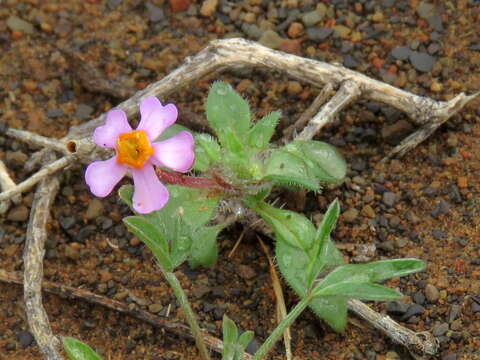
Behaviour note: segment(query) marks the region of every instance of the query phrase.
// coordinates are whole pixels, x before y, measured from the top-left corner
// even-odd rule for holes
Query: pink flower
[[[139,213],[149,213],[160,209],[168,202],[169,196],[168,190],[159,180],[155,172],[153,165],[165,167],[181,172],[188,172],[193,165],[195,157],[193,136],[188,131],[183,131],[164,141],[153,142],[162,132],[176,121],[178,113],[177,108],[172,104],[163,105],[156,97],[149,97],[142,101],[140,105],[141,120],[136,130],[132,130],[128,122],[125,112],[121,110],[112,110],[108,112],[105,125],[99,127],[94,131],[93,140],[99,146],[115,149],[117,155],[107,160],[94,162],[87,167],[85,175],[86,182],[95,196],[102,197],[109,195],[115,186],[125,175],[129,170],[132,174],[135,188],[133,198],[133,208]]]

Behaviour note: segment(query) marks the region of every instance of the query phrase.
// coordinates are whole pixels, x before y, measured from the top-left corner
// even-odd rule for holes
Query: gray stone
[[[431,284],[427,284],[425,288],[425,296],[428,302],[432,303],[436,303],[438,301],[439,297],[439,292],[437,288],[433,285]]]
[[[8,214],[7,217],[8,220],[18,222],[23,222],[27,221],[29,216],[29,212],[28,208],[24,205],[18,205],[11,209]]]
[[[440,336],[445,335],[449,329],[449,327],[448,323],[441,323],[443,324],[436,325],[432,330],[432,332],[433,336],[437,337]]]
[[[414,316],[423,314],[425,312],[425,308],[422,306],[418,304],[413,304],[409,306],[408,309],[401,319],[403,321],[407,320]]]
[[[16,16],[11,16],[7,19],[6,23],[7,27],[13,32],[21,32],[27,34],[31,34],[34,32],[34,28],[32,24]]]
[[[383,194],[382,200],[384,204],[390,207],[391,207],[395,204],[396,198],[396,194],[392,192],[388,192],[388,191],[384,193]]]
[[[394,302],[389,302],[386,309],[388,313],[396,315],[401,315],[405,314],[409,307],[409,305],[398,301],[392,301]]]
[[[307,38],[312,41],[318,42],[326,40],[328,37],[332,35],[333,31],[333,29],[325,27],[313,27],[311,28],[307,28],[306,31]]]
[[[266,30],[261,36],[259,40],[259,42],[263,45],[268,47],[272,49],[278,49],[283,39],[278,33],[272,30]]]
[[[315,10],[304,14],[301,18],[303,23],[307,27],[315,25],[322,21],[323,18],[325,14],[320,11],[316,10]]]
[[[436,61],[435,57],[423,52],[413,51],[409,56],[410,64],[411,62],[412,66],[419,71],[424,72],[430,72],[433,68],[434,65]]]
[[[343,65],[348,68],[355,68],[359,66],[360,64],[352,55],[348,54],[344,57]]]
[[[47,116],[50,118],[56,118],[60,117],[64,115],[64,111],[62,109],[58,108],[54,109],[51,109],[47,111]]]
[[[402,61],[408,59],[411,53],[411,51],[409,47],[403,46],[397,46],[392,50],[391,54],[396,60],[400,60]]]
[[[123,0],[108,0],[107,2],[107,6],[110,10],[114,10],[115,9],[121,4]]]
[[[75,116],[82,120],[88,119],[91,114],[92,114],[94,110],[91,106],[84,104],[79,104],[76,111]]]
[[[18,338],[19,342],[22,348],[25,348],[31,345],[35,341],[33,335],[28,331],[21,331],[20,333],[19,331]]]
[[[165,19],[165,15],[163,10],[162,8],[155,5],[148,1],[145,5],[148,13],[149,20],[152,22],[158,22]]]
[[[243,23],[241,27],[242,31],[249,37],[255,39],[255,40],[260,39],[264,32],[265,31],[257,26],[258,25],[253,24]]]
[[[416,10],[417,14],[422,18],[426,20],[430,17],[434,15],[435,15],[436,12],[435,5],[426,1],[421,1],[417,7]]]
[[[455,304],[451,306],[448,317],[448,322],[450,323],[457,319],[461,313],[461,306],[456,304]]]

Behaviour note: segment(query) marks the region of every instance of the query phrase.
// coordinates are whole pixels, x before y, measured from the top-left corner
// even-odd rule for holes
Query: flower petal
[[[85,173],[85,178],[86,182],[90,188],[90,190],[96,197],[105,197],[110,194],[115,186],[123,177],[127,171],[127,167],[117,162],[117,157],[116,156],[104,161],[95,161],[88,166]]]
[[[103,147],[112,148],[116,148],[117,140],[120,134],[131,132],[132,129],[128,122],[126,114],[123,110],[112,110],[107,113],[107,117],[105,125],[96,128],[93,135],[93,141],[98,145]]]
[[[167,167],[173,170],[181,172],[186,172],[190,170],[193,165],[195,159],[194,144],[194,139],[191,133],[187,131],[182,131],[167,140],[151,144],[155,151],[150,160],[156,165]]]
[[[162,132],[176,121],[178,114],[178,110],[174,104],[167,104],[166,106],[162,106],[161,102],[155,97],[149,97],[141,102],[140,106],[141,120],[137,129],[146,131],[149,138],[152,141],[159,137]]]
[[[159,180],[151,163],[147,162],[142,170],[133,169],[131,170],[133,175],[135,190],[134,188],[133,203],[133,208],[139,213],[143,214],[152,212],[160,209],[168,202],[169,194],[167,189]]]

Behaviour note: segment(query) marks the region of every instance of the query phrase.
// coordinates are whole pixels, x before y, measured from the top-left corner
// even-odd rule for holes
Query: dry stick
[[[278,276],[275,265],[269,253],[269,250],[261,238],[257,236],[257,238],[267,258],[269,265],[270,272],[272,280],[273,288],[276,297],[277,311],[277,320],[279,324],[287,315],[287,311],[284,297],[279,277]],[[291,342],[291,336],[290,327],[287,327],[283,334],[287,360],[292,359]]]
[[[102,296],[98,295],[87,290],[72,287],[48,281],[43,281],[42,285],[42,289],[47,292],[55,294],[66,299],[77,298],[92,304],[103,306],[112,310],[128,315],[145,322],[155,327],[164,329],[182,338],[194,340],[189,328],[183,324],[170,321],[167,318],[159,316],[138,308],[131,309],[128,304]],[[217,353],[221,354],[223,350],[223,342],[219,339],[203,331],[204,340],[208,347]],[[0,281],[11,283],[22,284],[21,276],[16,273],[10,272],[0,269]],[[252,358],[251,354],[243,353],[243,359],[248,360]]]
[[[302,113],[298,120],[283,131],[283,139],[285,143],[292,139],[297,132],[304,128],[307,123],[312,119],[319,110],[321,106],[325,103],[327,99],[331,94],[333,90],[333,85],[329,83],[324,86],[324,87],[308,108]]]
[[[54,138],[50,138],[42,136],[32,132],[10,128],[8,128],[4,134],[26,143],[37,146],[61,152],[68,155],[68,151],[63,141]]]
[[[351,80],[348,80],[342,84],[337,92],[308,123],[308,124],[299,135],[295,137],[295,140],[311,140],[320,129],[329,122],[333,120],[337,113],[341,111],[359,96],[361,95],[361,89],[358,84]]]
[[[439,345],[437,340],[428,332],[422,332],[416,333],[398,324],[388,316],[377,313],[361,301],[354,299],[350,299],[348,302],[348,309],[360,317],[366,320],[376,328],[385,333],[395,342],[405,346],[415,358],[421,359],[424,355],[435,355],[438,351]]]
[[[186,58],[184,64],[158,82],[152,84],[116,107],[126,112],[127,116],[132,116],[138,114],[138,104],[145,98],[151,96],[158,96],[164,98],[173,92],[215,71],[220,71],[235,67],[260,67],[277,70],[299,80],[318,86],[322,84],[329,84],[336,87],[347,81],[352,81],[362,89],[362,95],[368,99],[385,103],[405,112],[418,125],[430,124],[431,131],[424,131],[422,136],[416,136],[414,141],[410,141],[402,145],[401,154],[405,153],[422,141],[437,127],[458,111],[468,102],[476,97],[479,93],[469,96],[462,93],[447,102],[442,102],[410,93],[341,66],[322,62],[272,50],[257,43],[242,39],[212,40],[207,47],[195,56]],[[106,114],[102,115],[79,126],[72,127],[63,141],[77,141],[83,138],[89,139],[94,129],[105,122]],[[32,155],[38,159],[41,154],[37,153]],[[89,159],[93,160],[95,156],[91,153]],[[74,159],[70,158],[66,166]]]
[[[5,191],[9,190],[15,187],[16,185],[14,181],[11,178],[5,165],[1,159],[0,161],[0,190]],[[9,199],[4,201],[0,201],[0,214],[5,214],[8,210],[10,207],[10,203]],[[22,199],[18,196],[16,196],[11,199],[16,203],[19,203]]]
[[[53,335],[48,319],[48,317],[42,304],[42,296],[41,291],[43,275],[43,269],[44,243],[47,235],[46,228],[51,206],[59,188],[59,180],[57,176],[50,177],[52,178],[42,180],[37,189],[35,194],[26,235],[26,242],[23,259],[24,261],[24,297],[27,316],[29,327],[45,359],[50,360],[61,360],[64,358],[59,354],[60,343],[59,339]]]
[[[16,195],[29,190],[34,186],[40,181],[45,179],[59,170],[63,169],[67,166],[75,159],[75,155],[68,155],[45,166],[40,170],[21,183],[17,185],[9,190],[0,193],[0,202],[11,198]]]

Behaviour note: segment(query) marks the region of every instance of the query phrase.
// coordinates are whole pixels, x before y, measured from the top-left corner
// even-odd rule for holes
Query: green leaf
[[[61,340],[63,341],[63,346],[70,360],[102,360],[102,358],[90,347],[86,344],[76,339],[69,337],[65,337]]]
[[[343,180],[346,174],[346,164],[335,148],[328,144],[317,141],[294,141],[285,146],[273,151],[265,166],[265,179],[269,179],[274,180],[282,184],[294,184],[302,186],[312,190],[316,190],[320,188],[320,183],[337,183]]]
[[[308,282],[306,270],[311,260],[305,251],[289,246],[286,242],[280,241],[276,241],[276,258],[282,275],[287,282],[299,296],[305,297],[310,285]],[[343,331],[347,317],[347,299],[340,297],[337,298],[329,297],[313,299],[309,306],[316,315],[325,321],[336,331],[340,332]],[[329,249],[326,268],[338,265],[343,264],[343,259],[329,238],[327,244],[327,249]]]
[[[316,231],[314,225],[304,216],[292,211],[279,209],[269,205],[264,202],[258,202],[253,209],[270,225],[271,225],[276,235],[278,241],[284,241],[292,247],[307,250],[312,246]]]
[[[218,253],[217,238],[218,234],[224,227],[219,225],[220,226],[203,227],[196,231],[192,238],[192,247],[191,247],[189,264],[191,267],[204,266],[212,266],[216,261],[218,257]]]
[[[334,330],[338,332],[343,332],[347,323],[347,298],[338,296],[340,297],[320,297],[313,300],[312,301],[309,306],[314,312],[315,314],[323,320]]]
[[[285,148],[279,148],[281,149],[274,150],[266,163],[264,180],[273,180],[280,184],[292,186],[293,185],[302,186],[310,190],[317,190],[321,187],[315,176],[305,162],[303,158],[284,149]]]
[[[218,163],[222,160],[222,156],[221,149],[219,145],[215,139],[211,136],[207,134],[200,134],[195,137],[196,146],[195,149],[196,154],[195,169],[202,171],[206,171],[211,163]]]
[[[133,193],[134,190],[132,185],[123,185],[119,188],[118,193],[118,194],[121,200],[125,202],[131,209],[133,205],[132,201]]]
[[[209,92],[207,100],[206,109],[207,118],[211,127],[215,132],[220,142],[223,146],[231,151],[238,152],[243,149],[243,145],[250,127],[251,117],[248,103],[237,93],[233,89],[230,85],[224,82],[216,81],[212,86]]]
[[[250,130],[248,137],[248,143],[250,147],[257,149],[266,149],[274,133],[276,127],[278,123],[281,116],[281,112],[276,111],[267,115],[258,121]]]
[[[131,216],[123,219],[124,222],[133,233],[141,240],[142,240],[153,253],[160,264],[167,271],[173,271],[173,265],[169,255],[168,246],[167,242],[163,234],[159,230],[158,228],[144,218],[137,216]]]
[[[327,267],[329,260],[335,252],[335,256],[341,256],[338,252],[334,246],[330,246],[331,242],[329,241],[331,233],[335,227],[338,218],[340,213],[340,206],[337,198],[335,199],[327,210],[318,228],[315,239],[313,248],[311,251],[311,256],[312,260],[309,265],[308,276],[308,283],[311,285],[320,272]]]
[[[244,353],[247,347],[253,339],[254,335],[253,331],[246,331],[240,335],[237,341],[238,347],[237,345],[237,349],[238,359],[241,360]]]
[[[347,166],[344,159],[333,146],[323,142],[317,141],[294,141],[287,145],[289,147],[289,151],[305,156],[305,160],[307,164],[315,174],[320,182],[333,183],[338,183],[342,181],[346,175]]]
[[[222,355],[222,360],[233,360],[235,355],[235,345],[237,341],[238,333],[237,327],[233,321],[225,314],[223,317],[222,329],[223,333],[223,341],[224,347]]]
[[[313,292],[314,296],[322,297],[323,296],[343,296],[349,298],[353,298],[361,300],[382,301],[393,301],[403,296],[397,291],[381,285],[370,283],[341,282],[322,288],[315,288]]]
[[[342,282],[355,283],[379,282],[390,278],[403,276],[423,270],[426,264],[422,261],[417,259],[410,259],[405,259],[385,260],[362,264],[354,264],[344,265],[337,268],[329,274],[325,278],[320,284],[321,288],[322,288]]]

